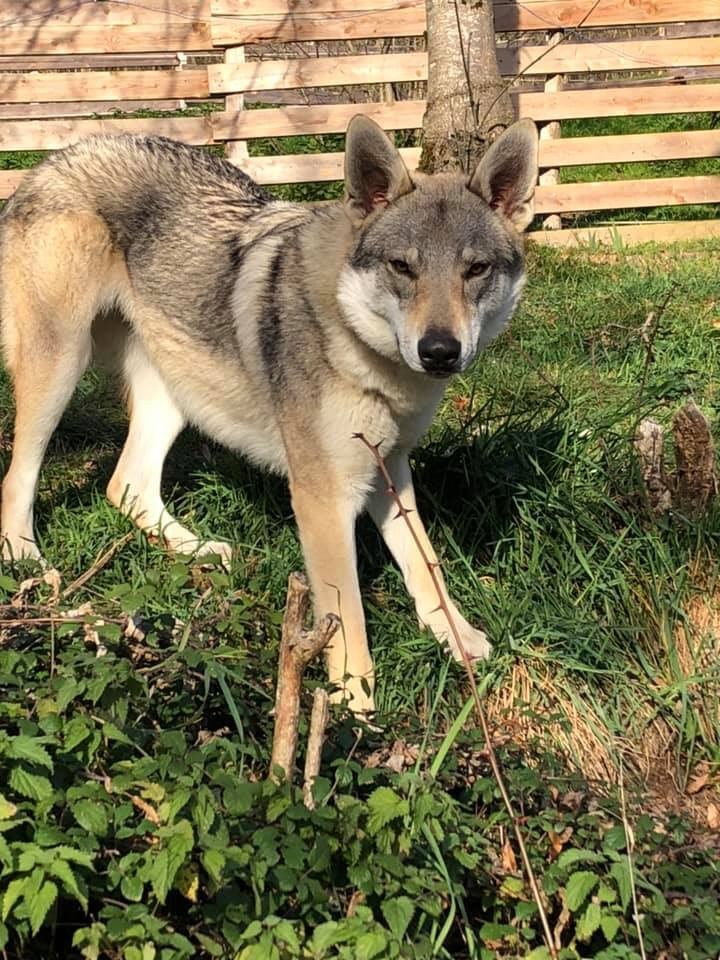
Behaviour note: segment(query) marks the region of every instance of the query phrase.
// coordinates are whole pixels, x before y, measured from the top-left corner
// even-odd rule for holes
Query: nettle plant
[[[383,750],[384,735],[368,731],[358,744],[350,719],[335,718],[313,810],[308,810],[297,787],[268,781],[271,687],[257,678],[272,677],[272,651],[257,629],[258,609],[235,598],[232,606],[209,607],[191,635],[162,615],[143,624],[141,642],[122,620],[73,613],[72,622],[46,624],[47,607],[27,608],[5,623],[0,656],[0,949],[7,960],[77,956],[93,960],[180,960],[185,957],[260,958],[445,958],[548,957],[536,906],[509,843],[510,825],[477,733],[457,723],[397,772],[367,762],[370,749]],[[641,935],[647,955],[704,959],[720,951],[719,862],[681,820],[636,819],[632,870],[628,855],[628,837],[610,802],[590,812],[584,788],[553,787],[550,764],[539,756],[532,770],[520,749],[503,747],[502,755],[509,788],[517,804],[560,958],[640,956]],[[402,733],[415,743],[427,732],[409,721]],[[245,648],[224,639],[239,634],[251,637]],[[11,597],[18,585],[3,577],[0,587]],[[227,585],[219,574],[215,586],[221,595]],[[634,917],[633,881],[639,917]]]

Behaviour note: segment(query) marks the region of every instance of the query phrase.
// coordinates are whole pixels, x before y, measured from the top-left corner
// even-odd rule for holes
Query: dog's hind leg
[[[34,505],[40,468],[49,441],[90,358],[93,293],[78,293],[61,270],[39,260],[30,244],[26,249],[20,241],[3,265],[2,329],[5,358],[13,381],[16,407],[12,459],[2,485],[1,543],[3,559],[41,558],[34,536]]]
[[[175,520],[168,511],[161,497],[161,481],[163,465],[168,451],[185,424],[185,418],[138,340],[131,336],[123,366],[129,395],[130,422],[127,440],[107,489],[108,499],[149,535],[159,537],[172,552],[199,556],[218,555],[227,566],[233,552],[229,544],[201,540]]]
[[[386,464],[403,507],[408,511],[407,518],[412,526],[414,534],[409,529],[405,517],[399,515],[396,503],[387,493],[384,484],[380,484],[368,501],[368,510],[400,568],[409,591],[415,602],[418,619],[422,626],[430,628],[438,640],[449,648],[456,660],[463,660],[462,652],[445,613],[441,608],[441,598],[449,613],[463,649],[471,659],[481,659],[490,656],[491,647],[484,633],[471,626],[459,611],[449,596],[441,573],[437,565],[437,558],[418,513],[410,468],[407,458],[404,454],[394,454],[388,458]],[[419,548],[418,543],[434,568],[441,597]]]

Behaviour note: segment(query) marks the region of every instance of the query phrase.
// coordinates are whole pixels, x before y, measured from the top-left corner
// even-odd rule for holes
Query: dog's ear
[[[538,176],[538,134],[536,124],[531,119],[524,119],[513,124],[495,141],[481,160],[468,185],[470,189],[487,202],[490,207],[502,213],[518,231],[523,231],[530,223],[534,214],[534,191]]]
[[[364,217],[378,208],[386,206],[414,188],[406,167],[396,148],[384,131],[372,120],[363,115],[356,115],[350,122],[346,135],[345,160],[345,179],[346,201],[354,214]]]

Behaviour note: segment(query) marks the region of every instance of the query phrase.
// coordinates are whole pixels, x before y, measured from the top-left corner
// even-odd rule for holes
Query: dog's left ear
[[[345,155],[345,185],[347,202],[355,214],[364,217],[378,208],[386,206],[414,188],[406,167],[396,148],[384,131],[370,118],[360,114],[352,119],[347,129]]]
[[[488,203],[490,207],[502,213],[518,231],[524,230],[530,223],[534,214],[534,191],[538,176],[538,134],[536,124],[530,119],[523,119],[513,124],[495,141],[481,160],[467,187]]]

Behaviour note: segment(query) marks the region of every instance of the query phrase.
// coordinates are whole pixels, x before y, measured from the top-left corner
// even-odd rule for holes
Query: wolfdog
[[[450,376],[467,368],[479,350],[501,331],[518,303],[525,277],[521,231],[530,223],[537,170],[537,131],[531,120],[516,122],[491,146],[472,176],[410,174],[390,138],[370,119],[357,115],[347,127],[344,200],[316,207],[277,201],[231,163],[171,140],[124,135],[91,137],[52,155],[28,175],[0,215],[0,323],[4,357],[13,380],[16,403],[14,449],[2,489],[3,558],[41,558],[34,538],[33,507],[42,458],[65,407],[91,358],[110,365],[124,378],[129,410],[128,437],[106,491],[111,502],[172,551],[232,557],[229,544],[201,540],[172,517],[161,498],[161,475],[166,454],[186,422],[263,467],[287,476],[317,615],[334,612],[342,623],[328,651],[328,672],[336,694],[359,713],[374,710],[374,680],[356,569],[355,520],[367,508],[404,575],[419,621],[460,657],[428,570],[410,530],[387,495],[371,451],[353,435],[361,434],[380,449],[418,539],[434,564],[435,556],[417,512],[407,455],[431,421]],[[473,658],[488,656],[490,645],[444,596],[466,651]]]

